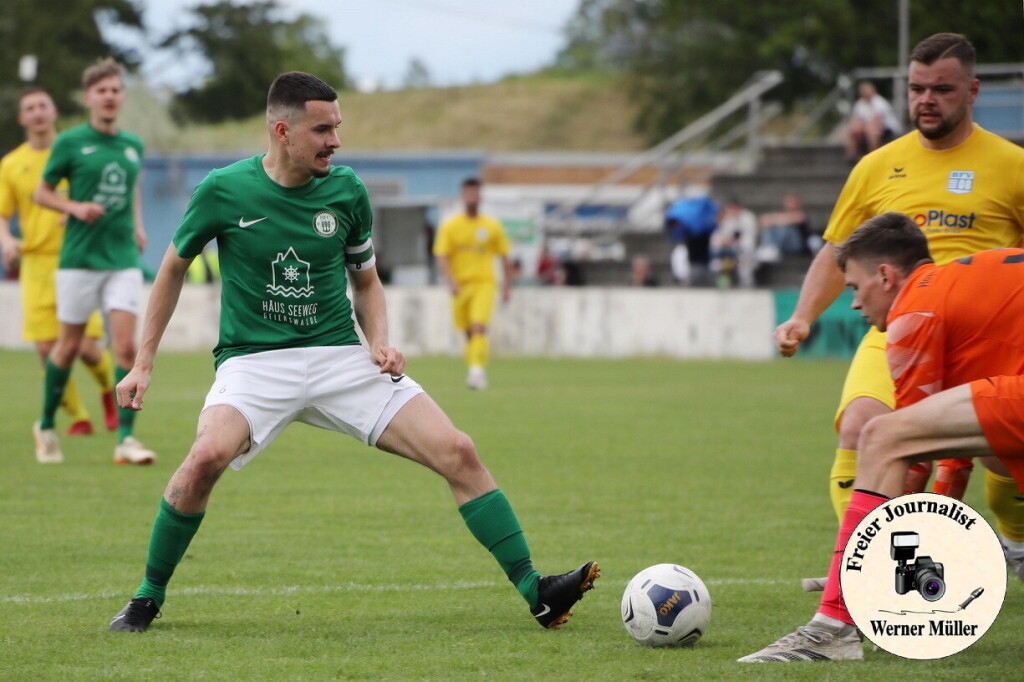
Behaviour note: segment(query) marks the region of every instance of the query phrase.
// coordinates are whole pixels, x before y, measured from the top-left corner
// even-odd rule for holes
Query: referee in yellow
[[[489,353],[488,326],[492,315],[498,287],[494,260],[500,259],[503,273],[502,300],[506,303],[510,297],[511,269],[508,257],[511,246],[500,221],[479,212],[481,185],[480,179],[471,177],[463,181],[461,188],[464,211],[444,222],[438,231],[433,248],[439,267],[452,295],[452,308],[455,328],[466,334],[465,358],[468,366],[467,385],[473,389],[481,390],[487,387],[486,368]]]
[[[33,342],[43,365],[58,337],[59,327],[56,316],[55,275],[64,232],[64,219],[61,214],[36,204],[32,199],[57,134],[56,127],[57,109],[50,95],[41,88],[28,88],[19,97],[18,122],[26,132],[26,141],[0,160],[0,244],[5,268],[12,269],[19,266],[24,318],[23,333],[25,340]],[[103,320],[98,311],[90,317],[80,355],[85,365],[100,386],[107,429],[114,430],[118,425],[116,406],[113,399],[112,365],[110,355],[99,342],[104,336]],[[93,433],[93,427],[73,381],[68,382],[61,405],[73,417],[68,435],[87,435]],[[21,239],[12,234],[9,221],[16,212],[19,217]]]

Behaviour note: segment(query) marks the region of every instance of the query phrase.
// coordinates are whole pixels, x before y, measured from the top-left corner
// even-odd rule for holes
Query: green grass
[[[30,353],[0,352],[0,461],[0,680],[140,679],[400,680],[505,679],[659,680],[664,679],[1013,679],[1024,666],[1024,585],[1011,581],[1002,614],[987,635],[970,649],[947,660],[915,663],[867,649],[865,663],[744,666],[733,662],[807,621],[818,601],[799,590],[799,578],[824,574],[836,526],[824,485],[834,446],[829,422],[845,368],[840,362],[776,361],[771,363],[496,359],[487,393],[466,391],[458,359],[413,358],[409,370],[473,439],[520,515],[540,571],[561,572],[592,558],[600,560],[604,575],[561,632],[540,630],[495,564],[465,530],[443,481],[412,464],[333,434],[296,424],[243,471],[225,473],[213,496],[208,516],[172,582],[163,617],[144,635],[111,635],[105,626],[139,584],[152,519],[164,484],[191,444],[197,414],[213,374],[208,354],[162,355],[137,432],[161,457],[148,469],[111,465],[112,436],[63,440],[67,462],[46,468],[34,462],[30,429],[39,407],[39,373]],[[706,579],[715,603],[710,631],[693,650],[650,650],[633,643],[620,624],[619,603],[624,583],[641,568],[661,561],[688,565]],[[973,483],[968,500],[981,509],[980,480]],[[91,379],[77,371],[91,408]]]

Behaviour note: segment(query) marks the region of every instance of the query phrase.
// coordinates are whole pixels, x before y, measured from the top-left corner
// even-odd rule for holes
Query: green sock
[[[132,436],[136,411],[128,408],[123,408],[119,406],[117,409],[119,426],[118,431],[118,443],[123,442],[126,437]],[[131,371],[115,365],[114,371],[115,385],[121,381]]]
[[[40,429],[53,429],[55,425],[55,416],[61,402],[65,388],[71,373],[71,368],[62,369],[56,366],[51,360],[47,359],[45,368],[43,410],[40,425]]]
[[[198,529],[205,513],[188,514],[177,511],[161,497],[160,507],[155,520],[149,544],[145,577],[135,595],[136,598],[153,598],[161,607],[166,597],[166,587],[173,573]]]
[[[459,511],[471,533],[495,558],[504,572],[532,609],[538,603],[538,582],[540,575],[533,567],[527,542],[512,508],[504,494],[499,488],[459,506]]]

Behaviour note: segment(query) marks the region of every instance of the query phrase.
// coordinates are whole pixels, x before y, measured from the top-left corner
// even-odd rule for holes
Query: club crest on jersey
[[[305,298],[311,296],[313,292],[313,287],[310,283],[309,271],[310,263],[305,261],[298,257],[292,246],[285,253],[278,253],[276,259],[271,262],[272,280],[266,287],[269,294],[290,298]]]
[[[337,219],[331,211],[326,210],[322,210],[315,213],[313,220],[313,225],[316,232],[319,236],[327,238],[334,236],[337,232],[338,226]]]
[[[134,147],[126,147],[124,151],[125,156],[130,162],[134,163],[138,163],[139,159],[138,153]]]
[[[974,171],[965,171],[955,170],[950,172],[946,189],[950,192],[956,194],[966,194],[972,192],[975,173]]]

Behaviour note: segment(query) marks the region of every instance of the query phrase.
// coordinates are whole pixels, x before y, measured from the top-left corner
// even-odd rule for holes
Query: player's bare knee
[[[210,439],[206,440],[199,439],[194,443],[187,459],[189,474],[191,478],[198,480],[207,479],[218,476],[223,472],[235,456],[234,450],[214,442]]]
[[[902,457],[904,449],[899,446],[902,430],[899,425],[899,416],[896,412],[875,416],[867,422],[861,430],[860,437],[857,443],[858,457],[858,472],[864,467],[884,465]]]
[[[473,475],[483,467],[474,443],[468,435],[460,431],[455,431],[451,436],[444,459],[444,469],[441,473],[449,480],[459,480]]]

